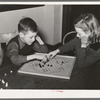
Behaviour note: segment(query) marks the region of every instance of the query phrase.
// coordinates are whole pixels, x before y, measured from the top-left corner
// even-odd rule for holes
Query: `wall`
[[[15,32],[17,29],[17,25],[20,19],[24,16],[30,17],[36,21],[40,32],[44,41],[49,44],[52,44],[53,45],[58,43],[61,42],[62,25],[62,6],[60,5],[45,5],[47,6],[42,6],[34,8],[30,8],[18,10],[9,11],[5,12],[1,12],[0,15],[0,33],[6,33]]]
[[[62,32],[62,6],[60,5],[55,5],[57,6],[51,5],[47,6],[45,6],[44,13],[44,27],[45,33],[47,33],[49,34],[46,34],[46,38],[47,36],[46,41],[47,41],[51,44],[56,44],[60,42],[61,42]]]
[[[17,25],[20,19],[24,16],[30,17],[36,21],[40,28],[41,26],[42,28],[42,25],[44,22],[43,18],[44,20],[44,13],[43,15],[44,8],[42,7],[36,7],[38,8],[33,8],[18,10],[3,12],[1,12],[0,15],[0,33],[3,33],[1,32],[5,33],[8,32],[6,33],[11,32],[15,32],[13,31],[17,30]]]

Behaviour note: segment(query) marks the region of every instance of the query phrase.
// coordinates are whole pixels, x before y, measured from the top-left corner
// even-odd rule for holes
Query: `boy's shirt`
[[[27,62],[27,55],[30,55],[36,53],[34,52],[43,53],[47,53],[48,51],[48,49],[46,45],[44,44],[45,45],[41,45],[36,41],[34,42],[30,45],[25,44],[20,38],[21,37],[17,36],[15,37],[9,41],[8,45],[7,46],[7,55],[10,59],[15,65],[20,65],[26,62]]]

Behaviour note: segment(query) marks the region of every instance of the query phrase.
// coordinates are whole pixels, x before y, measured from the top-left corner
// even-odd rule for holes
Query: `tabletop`
[[[32,75],[22,74],[18,73],[18,68],[16,66],[12,65],[6,65],[6,67],[0,69],[0,88],[3,89],[69,89],[67,90],[72,89],[100,89],[100,63],[98,64],[96,65],[98,66],[94,66],[86,68],[73,68],[72,75],[71,73],[71,78],[69,79],[63,79],[47,77],[42,76]]]

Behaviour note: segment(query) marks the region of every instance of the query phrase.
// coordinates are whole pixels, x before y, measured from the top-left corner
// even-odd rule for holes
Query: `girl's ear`
[[[24,37],[24,35],[21,31],[19,34],[20,37]]]

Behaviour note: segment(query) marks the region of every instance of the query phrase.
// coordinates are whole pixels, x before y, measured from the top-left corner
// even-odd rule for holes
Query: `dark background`
[[[62,28],[62,39],[64,35],[68,32],[74,30],[73,23],[74,22],[76,18],[80,16],[80,14],[86,13],[90,13],[94,14],[96,18],[100,21],[100,5],[64,5],[63,8],[63,21],[62,25],[63,23]]]
[[[36,7],[45,6],[43,5],[26,5],[16,4],[10,5],[12,4],[7,5],[9,4],[6,5],[2,4],[0,6],[0,12],[9,11],[13,10],[24,9]]]

